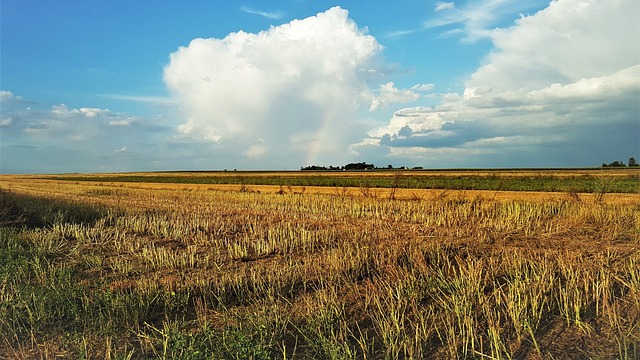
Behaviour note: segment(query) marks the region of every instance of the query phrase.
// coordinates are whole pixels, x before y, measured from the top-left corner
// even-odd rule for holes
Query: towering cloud
[[[240,32],[230,34],[223,39],[198,39],[172,53],[163,76],[168,87],[181,104],[187,121],[178,127],[183,137],[213,142],[217,153],[237,153],[275,167],[278,162],[266,161],[286,155],[295,159],[301,164],[315,161],[318,156],[340,157],[346,147],[346,130],[353,118],[354,110],[370,104],[374,96],[370,89],[370,82],[376,78],[375,59],[382,48],[376,40],[349,18],[346,10],[336,7],[315,16],[274,27],[256,34]]]

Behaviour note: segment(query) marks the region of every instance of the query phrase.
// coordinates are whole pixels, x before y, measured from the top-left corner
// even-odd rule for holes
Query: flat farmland
[[[388,359],[515,358],[519,359],[608,358],[638,358],[640,353],[640,173],[636,170],[547,170],[483,171],[270,172],[152,173],[0,176],[0,358],[241,359]]]
[[[640,193],[640,170],[634,169],[622,170],[530,170],[426,171],[412,170],[340,171],[238,172],[234,171],[210,172],[134,173],[118,174],[59,175],[51,178],[60,180],[131,183],[158,183],[218,185],[223,184],[250,185],[303,186],[390,188],[429,189],[513,191],[558,192],[607,193]]]

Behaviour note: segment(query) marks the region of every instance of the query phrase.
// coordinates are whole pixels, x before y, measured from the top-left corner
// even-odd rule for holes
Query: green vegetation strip
[[[614,176],[594,176],[590,175],[572,176],[489,176],[473,175],[445,176],[431,175],[425,176],[417,175],[399,176],[391,174],[387,176],[368,176],[364,173],[362,177],[354,176],[325,175],[293,176],[280,175],[268,176],[240,175],[236,176],[202,175],[195,176],[151,175],[80,176],[58,176],[53,179],[73,181],[122,182],[158,183],[201,184],[275,185],[284,186],[312,186],[345,187],[398,188],[466,190],[519,191],[600,193],[640,193],[640,175]]]

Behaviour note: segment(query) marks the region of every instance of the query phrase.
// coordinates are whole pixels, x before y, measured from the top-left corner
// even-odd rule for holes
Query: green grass
[[[217,175],[179,176],[167,174],[159,175],[74,176],[56,176],[51,179],[74,181],[121,182],[201,184],[275,185],[286,186],[366,187],[377,188],[395,188],[432,189],[512,191],[563,192],[590,193],[640,193],[640,175],[632,174],[621,176],[595,176],[591,175],[565,176],[541,175],[537,176],[461,175],[424,175],[414,174],[403,176],[388,172],[388,174],[377,176],[368,176],[366,172],[361,176],[341,176],[339,172],[335,175],[328,173],[321,175],[297,175],[293,176],[281,175]]]
[[[272,359],[271,343],[266,343],[258,328],[228,328],[218,332],[205,327],[195,330],[181,328],[188,308],[192,307],[190,297],[194,295],[188,290],[173,290],[162,288],[146,292],[124,292],[99,289],[101,283],[83,284],[85,269],[83,265],[66,262],[67,257],[41,248],[35,242],[25,241],[24,232],[10,228],[0,227],[0,291],[0,335],[1,343],[19,353],[21,347],[30,342],[51,339],[67,358],[94,358],[103,341],[109,341],[112,348],[109,352],[112,358],[129,358],[136,353],[135,358],[184,359]],[[149,345],[141,351],[126,350],[129,341],[137,337],[143,339]],[[171,322],[170,318],[183,320]],[[62,339],[57,334],[65,334]]]

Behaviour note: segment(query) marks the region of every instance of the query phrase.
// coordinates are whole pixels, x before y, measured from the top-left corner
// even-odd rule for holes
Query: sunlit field
[[[47,176],[0,176],[0,358],[139,359],[486,359],[640,358],[640,172],[630,171],[459,172],[263,173],[222,172],[218,173],[118,174]],[[227,175],[234,181],[218,181]]]

